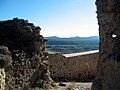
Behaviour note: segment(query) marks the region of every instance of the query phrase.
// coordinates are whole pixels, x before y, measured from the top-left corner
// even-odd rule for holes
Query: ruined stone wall
[[[91,81],[94,77],[96,73],[96,68],[98,57],[98,53],[94,53],[92,54],[82,55],[78,56],[70,57],[67,58],[62,55],[58,54],[53,54],[49,55],[50,68],[51,76],[54,80],[72,81]]]
[[[94,81],[92,86],[92,90],[120,90],[120,0],[96,0],[98,19],[99,28],[100,36],[100,54],[97,67],[97,75],[95,81]]]
[[[5,90],[5,72],[4,68],[0,68],[0,90]]]
[[[6,73],[5,72],[5,68],[11,64],[12,63],[12,59],[11,54],[7,47],[3,46],[0,46],[0,90],[5,90],[5,84],[6,86],[5,81]]]
[[[45,47],[45,41],[42,35],[40,35],[40,27],[34,26],[34,24],[33,23],[29,23],[27,20],[15,18],[14,19],[5,21],[0,21],[0,67],[5,69],[5,75],[6,73],[5,80],[5,89],[8,90],[28,90],[29,88],[40,87],[49,87],[52,83],[53,82],[50,76],[49,68],[47,64],[45,64],[45,51],[44,53]]]

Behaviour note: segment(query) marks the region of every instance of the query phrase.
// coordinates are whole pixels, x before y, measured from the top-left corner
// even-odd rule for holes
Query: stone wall
[[[11,54],[7,47],[1,46],[0,47],[0,90],[5,90],[5,84],[6,86],[5,81],[6,73],[5,72],[5,68],[11,64],[12,63],[12,59]]]
[[[15,18],[14,19],[5,21],[0,21],[0,68],[4,68],[6,76],[5,77],[5,89],[8,90],[28,90],[29,88],[40,87],[50,87],[53,82],[51,78],[50,79],[49,65],[45,63],[45,51],[44,53],[45,47],[45,41],[42,35],[40,35],[40,27],[36,26],[35,27],[33,23],[29,23],[27,20]]]
[[[0,68],[0,90],[5,90],[5,72],[4,68]]]
[[[98,61],[97,70],[97,75],[94,82],[93,83],[92,90],[120,90],[120,0],[96,0],[98,19],[99,28],[100,36],[100,56]]]
[[[90,80],[94,79],[96,72],[96,68],[98,57],[98,53],[92,53],[94,54],[89,54],[77,56],[70,57],[66,58],[66,57],[60,54],[51,54],[49,55],[49,59],[48,59],[50,63],[50,68],[51,76],[54,80],[73,81],[92,81]]]

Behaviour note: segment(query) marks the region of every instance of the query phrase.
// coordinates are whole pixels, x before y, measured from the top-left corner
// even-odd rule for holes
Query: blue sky
[[[42,30],[41,29],[41,34],[44,36],[53,36],[66,37],[79,36],[81,37],[94,36],[98,35],[98,27],[96,15],[96,11],[95,0],[0,0],[0,20],[4,20],[11,19],[15,17],[26,19],[35,24],[36,25],[40,26]]]

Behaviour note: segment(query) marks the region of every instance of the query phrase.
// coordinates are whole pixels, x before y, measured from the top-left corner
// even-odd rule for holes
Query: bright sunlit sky
[[[96,16],[97,16],[95,12],[96,12],[95,0],[0,0],[0,20],[4,20],[11,19],[15,17],[26,19],[30,22],[34,23],[36,25],[41,27],[41,34],[46,37],[47,36],[51,36],[68,37],[78,36],[83,37],[94,36],[98,36],[98,27],[97,20]]]

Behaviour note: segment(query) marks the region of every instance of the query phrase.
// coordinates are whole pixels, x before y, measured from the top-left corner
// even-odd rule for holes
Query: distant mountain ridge
[[[62,37],[52,36],[48,37],[46,37],[44,38],[50,40],[48,39],[52,40],[51,39],[57,40],[55,39],[60,40],[78,40],[76,41],[81,40],[99,40],[99,36],[95,36],[85,37],[81,37],[77,36],[73,37],[65,37],[67,38]]]
[[[81,37],[77,36],[75,37],[61,38],[56,36],[52,36],[50,37],[46,37],[44,38],[48,40],[46,44],[46,48],[51,51],[62,53],[72,53],[86,51],[94,50],[98,50],[99,48],[99,37],[97,36],[85,37]]]

